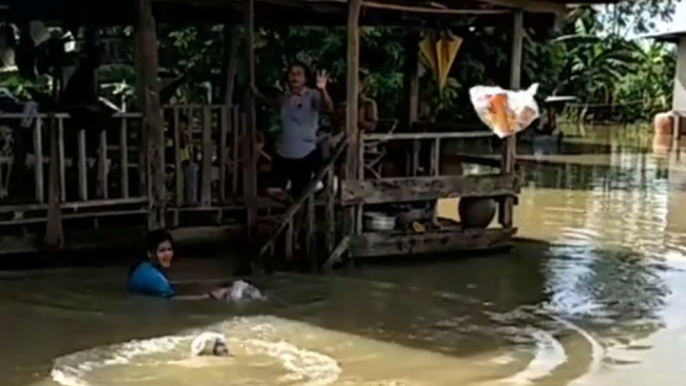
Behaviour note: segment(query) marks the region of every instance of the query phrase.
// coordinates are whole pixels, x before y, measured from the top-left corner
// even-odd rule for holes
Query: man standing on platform
[[[255,90],[255,96],[271,105],[280,109],[282,129],[277,147],[277,153],[273,161],[273,173],[272,188],[268,189],[269,195],[277,195],[283,193],[289,181],[291,198],[296,199],[302,194],[314,175],[322,165],[321,153],[318,148],[317,132],[319,128],[319,112],[324,111],[329,112],[333,110],[333,103],[327,91],[328,75],[323,71],[317,74],[315,89],[308,87],[307,83],[310,78],[309,69],[304,63],[297,62],[290,65],[287,75],[288,85],[288,90],[278,98],[269,98]]]

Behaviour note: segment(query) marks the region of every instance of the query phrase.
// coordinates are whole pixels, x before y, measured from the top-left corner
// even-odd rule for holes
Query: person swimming
[[[128,290],[135,293],[170,299],[170,298],[191,300],[192,299],[225,299],[230,288],[224,287],[219,287],[214,289],[203,295],[179,295],[176,289],[169,280],[165,271],[170,268],[174,257],[173,239],[169,232],[162,230],[156,230],[149,233],[146,247],[147,251],[147,259],[141,261],[135,264],[129,272],[128,281]]]

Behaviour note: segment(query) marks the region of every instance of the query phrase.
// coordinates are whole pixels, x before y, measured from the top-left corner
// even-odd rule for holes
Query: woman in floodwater
[[[212,290],[205,294],[197,295],[179,295],[173,285],[168,279],[165,272],[170,268],[174,257],[173,239],[167,231],[161,230],[156,230],[149,233],[146,248],[148,258],[137,263],[131,268],[128,278],[128,287],[129,291],[141,294],[166,298],[184,299],[188,300],[197,299],[224,299],[228,290],[226,287],[219,287]]]

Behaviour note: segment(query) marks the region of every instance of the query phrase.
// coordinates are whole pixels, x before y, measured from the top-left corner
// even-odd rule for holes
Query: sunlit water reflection
[[[0,275],[0,334],[2,385],[80,386],[267,385],[570,385],[675,386],[683,384],[680,360],[686,348],[686,221],[680,212],[686,200],[686,162],[676,155],[652,155],[644,137],[616,138],[616,131],[602,130],[590,139],[544,144],[544,149],[522,146],[524,187],[515,215],[522,239],[510,254],[475,258],[466,257],[413,264],[366,265],[347,276],[327,277],[282,274],[258,283],[270,298],[263,304],[237,306],[198,302],[167,302],[131,297],[122,291],[126,268],[74,269]],[[231,358],[189,358],[187,350],[194,333],[210,329],[225,333],[234,354]],[[181,260],[173,273],[178,278],[189,279],[230,273],[227,261]],[[443,215],[454,215],[455,203],[443,202]]]

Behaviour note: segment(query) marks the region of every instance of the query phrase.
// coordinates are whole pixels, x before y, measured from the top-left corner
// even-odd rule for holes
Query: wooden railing
[[[464,160],[458,157],[456,167],[441,163],[446,158],[441,149],[441,145],[449,140],[492,139],[494,134],[489,131],[470,131],[464,132],[402,133],[386,134],[362,134],[358,151],[359,166],[357,178],[346,178],[341,183],[341,206],[354,209],[354,223],[349,236],[349,251],[352,257],[397,253],[443,251],[451,249],[490,247],[507,243],[511,236],[516,231],[502,213],[512,212],[512,204],[507,203],[507,198],[516,196],[519,190],[516,176],[499,165],[489,162],[485,169],[468,172],[464,165],[473,159]],[[494,199],[500,203],[500,229],[466,229],[459,223],[445,225],[436,218],[435,203],[438,199],[459,197]],[[397,228],[387,231],[375,231],[371,229],[363,229],[364,210],[369,206],[383,208],[394,204],[413,203],[427,201],[427,210],[423,216],[433,213],[430,230],[418,233]],[[391,141],[411,141],[411,151],[407,152],[403,146],[393,155],[408,156],[406,173],[402,176],[385,174],[377,171],[370,176],[365,176],[365,143],[372,141],[387,147]],[[430,144],[429,148],[423,147],[421,142]],[[490,152],[490,140],[486,148]],[[403,161],[393,158],[394,162]],[[420,160],[420,153],[425,155]]]
[[[71,117],[63,112],[51,115],[43,113],[33,115],[10,113],[0,113],[4,147],[4,152],[0,158],[0,168],[6,178],[2,180],[5,203],[0,205],[0,213],[14,213],[13,218],[0,221],[0,225],[21,224],[46,221],[48,176],[46,172],[51,161],[49,154],[49,120],[54,119],[58,145],[59,170],[58,175],[60,207],[68,212],[75,212],[79,209],[125,205],[134,205],[133,212],[122,210],[110,213],[106,211],[99,214],[103,216],[120,214],[145,213],[147,198],[145,183],[146,170],[141,151],[140,134],[141,116],[136,113],[115,114],[111,121],[118,126],[117,130],[94,130],[87,132],[96,134],[98,138],[88,138],[86,129],[81,128],[72,130],[64,128]],[[140,184],[136,190],[131,188],[129,178],[132,169],[138,172]],[[118,186],[113,189],[110,175],[116,164],[119,174]],[[12,174],[16,170],[33,174],[29,181]],[[20,119],[33,119],[33,125],[28,128],[20,127]],[[65,218],[87,217],[86,212],[76,213],[65,213]],[[116,144],[108,145],[108,137],[117,137]],[[24,164],[26,168],[14,168],[17,162]],[[135,122],[136,130],[129,130],[131,121]],[[29,212],[37,212],[35,217],[30,217]],[[75,178],[75,183],[69,183]]]
[[[357,205],[360,210],[363,204],[376,204],[392,202],[405,202],[427,200],[453,196],[481,196],[508,194],[512,191],[513,176],[500,173],[468,175],[449,173],[445,176],[441,176],[441,145],[444,140],[491,138],[493,134],[489,131],[477,131],[473,132],[429,133],[361,134],[361,145],[359,149],[359,159],[364,160],[365,143],[373,141],[383,145],[391,141],[412,141],[412,151],[408,153],[406,177],[379,177],[377,173],[372,179],[366,178],[363,162],[359,164],[359,176],[358,180],[346,179],[341,188],[341,201],[347,205]],[[427,170],[422,170],[420,160],[421,141],[431,143],[429,164]],[[358,217],[358,229],[362,226]]]
[[[392,141],[413,141],[411,157],[408,163],[409,169],[407,173],[411,175],[417,175],[420,171],[420,146],[421,142],[431,141],[430,175],[439,175],[439,161],[441,154],[441,142],[445,140],[466,139],[483,139],[492,138],[493,134],[489,131],[473,131],[469,132],[445,132],[419,133],[367,134],[361,135],[362,146],[360,146],[360,160],[364,159],[364,153],[365,148],[364,144],[369,142],[386,143]],[[365,168],[361,164],[360,171],[360,178],[365,179]]]
[[[240,210],[242,206],[242,177],[244,160],[242,154],[241,142],[245,134],[245,115],[237,106],[229,107],[222,105],[182,105],[164,107],[165,122],[169,122],[168,129],[172,134],[173,157],[166,160],[170,182],[170,198],[168,209],[172,214],[172,227],[183,226],[181,213],[216,212],[215,223],[220,224],[223,210]],[[190,159],[187,151],[189,147],[193,149]]]
[[[264,260],[268,252],[273,259],[275,246],[279,239],[284,235],[284,258],[288,261],[292,261],[294,250],[294,244],[300,236],[296,230],[296,223],[303,210],[306,218],[304,226],[299,228],[304,228],[306,234],[304,252],[312,271],[319,270],[318,256],[323,255],[329,256],[337,247],[337,229],[338,220],[336,214],[336,207],[335,167],[348,145],[347,141],[344,137],[336,146],[335,150],[325,164],[316,174],[300,196],[295,198],[294,202],[280,218],[278,223],[271,235],[258,251],[259,258],[266,267],[270,265]],[[315,196],[317,192],[317,186],[320,182],[324,182],[324,221],[325,225],[324,240],[324,252],[317,248],[316,235],[316,208]]]
[[[165,117],[170,124],[168,129],[173,132],[173,160],[167,160],[167,164],[173,163],[175,174],[173,205],[179,207],[186,205],[194,205],[209,206],[216,204],[233,202],[240,194],[240,165],[242,161],[240,151],[240,140],[243,133],[245,116],[235,107],[229,107],[222,105],[184,105],[165,107],[164,111]],[[198,154],[199,162],[200,189],[197,197],[188,197],[191,192],[184,188],[182,168],[184,161],[184,150],[182,146],[189,138],[191,147],[196,150],[194,156]],[[187,128],[183,129],[181,119],[184,115],[188,121]]]
[[[38,223],[47,221],[48,171],[51,160],[49,154],[49,120],[54,119],[58,143],[59,171],[59,204],[63,212],[62,219],[147,213],[148,197],[148,172],[144,139],[142,135],[143,118],[139,112],[113,114],[109,127],[99,129],[70,127],[70,115],[65,113],[49,114],[0,113],[0,132],[3,143],[0,149],[0,225]],[[179,211],[205,210],[212,207],[230,207],[238,209],[242,192],[240,181],[242,159],[239,145],[244,128],[244,118],[237,106],[213,105],[181,105],[163,107],[163,113],[167,129],[167,174],[169,197],[168,209],[172,214],[173,226],[179,226]],[[184,156],[184,145],[194,147],[197,159],[190,159]],[[19,123],[25,119],[33,120],[32,126],[24,128]],[[16,170],[29,174],[31,178],[17,178]],[[16,162],[24,163],[27,168],[16,168]]]

